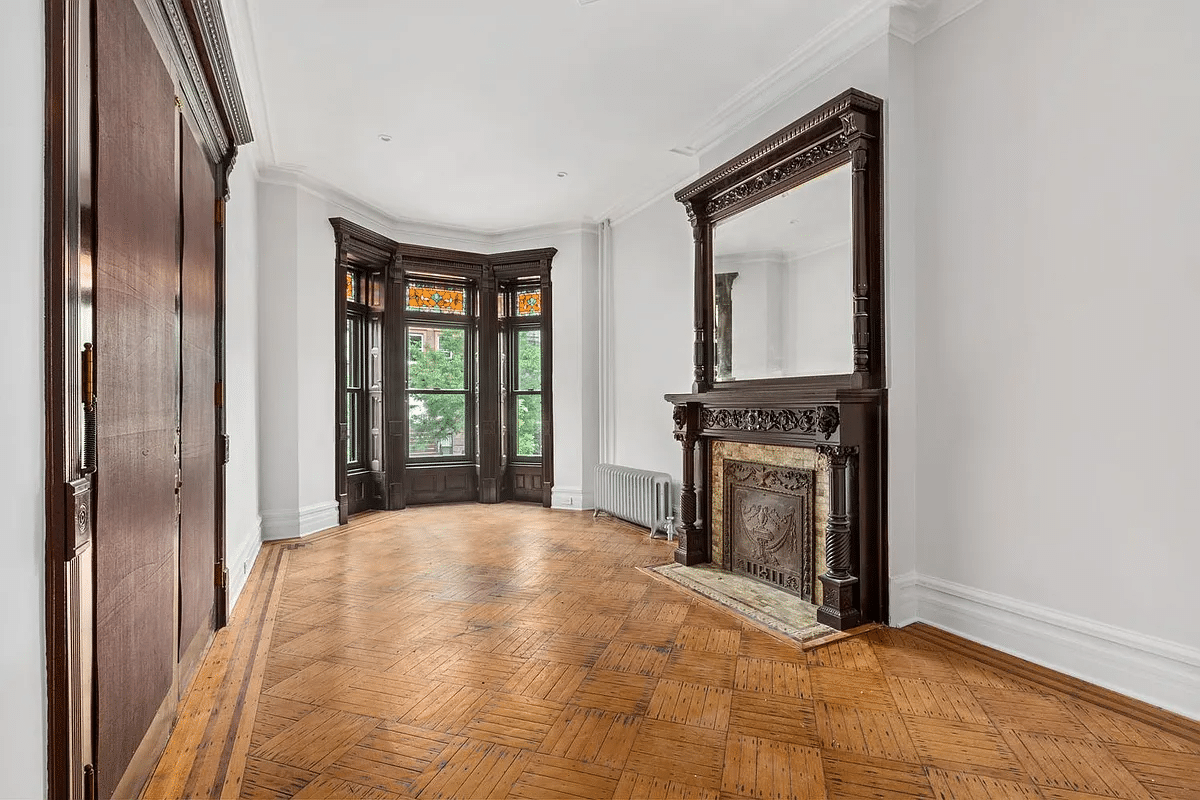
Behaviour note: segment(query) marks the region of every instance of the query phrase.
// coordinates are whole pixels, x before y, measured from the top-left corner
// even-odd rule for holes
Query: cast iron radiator
[[[671,537],[672,507],[672,485],[670,476],[662,473],[609,464],[602,464],[595,467],[594,486],[595,516],[603,512],[636,524],[648,527],[651,535],[664,528]]]

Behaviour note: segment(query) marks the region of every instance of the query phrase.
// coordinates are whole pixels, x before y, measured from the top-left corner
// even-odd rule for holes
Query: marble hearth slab
[[[674,563],[648,568],[651,572],[701,595],[765,627],[801,642],[824,638],[839,632],[816,621],[816,607],[800,599],[748,577],[707,566],[686,566]]]

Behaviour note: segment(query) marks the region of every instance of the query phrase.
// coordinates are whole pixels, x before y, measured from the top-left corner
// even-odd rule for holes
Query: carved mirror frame
[[[804,117],[714,169],[674,195],[684,205],[692,225],[695,250],[694,310],[694,393],[761,387],[824,389],[884,388],[883,252],[882,235],[883,195],[882,190],[881,99],[851,88]],[[754,379],[714,382],[718,343],[715,335],[713,233],[716,224],[848,163],[852,169],[852,241],[853,297],[846,300],[853,303],[853,371],[845,374]]]

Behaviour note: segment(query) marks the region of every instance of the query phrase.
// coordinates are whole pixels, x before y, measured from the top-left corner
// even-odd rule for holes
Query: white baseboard
[[[551,495],[551,508],[567,510],[589,510],[594,508],[594,493],[586,492],[577,487],[569,487],[564,489],[554,488]]]
[[[236,553],[226,555],[226,568],[228,572],[228,605],[230,612],[235,607],[237,600],[241,595],[262,545],[262,516],[257,516],[251,530],[247,531],[244,536],[244,542]]]
[[[263,511],[262,516],[262,541],[272,541],[300,537],[338,526],[338,504],[334,500],[304,507],[296,510],[274,511]]]
[[[892,580],[892,625],[921,621],[985,645],[1196,720],[1200,720],[1200,650],[1147,635],[938,578],[911,573]]]
[[[335,500],[323,503],[316,504],[299,509],[298,516],[299,535],[304,536],[331,528],[339,526],[339,505]]]

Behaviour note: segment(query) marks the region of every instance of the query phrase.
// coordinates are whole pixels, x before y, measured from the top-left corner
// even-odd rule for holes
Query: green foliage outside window
[[[542,353],[539,329],[519,330],[516,337],[517,361],[517,389],[521,391],[536,391],[540,394],[518,395],[516,429],[517,437],[516,456],[541,456],[542,431],[541,364]]]
[[[541,456],[542,402],[541,394],[535,395],[519,395],[517,406],[517,456]]]
[[[432,394],[420,392],[421,388],[460,391],[465,389],[465,331],[461,329],[441,328],[426,332],[425,338],[414,336],[409,337],[409,353],[408,384],[410,391],[410,443],[409,452],[413,455],[435,455],[448,443],[453,444],[456,456],[462,454],[462,438],[465,434],[465,394]]]

